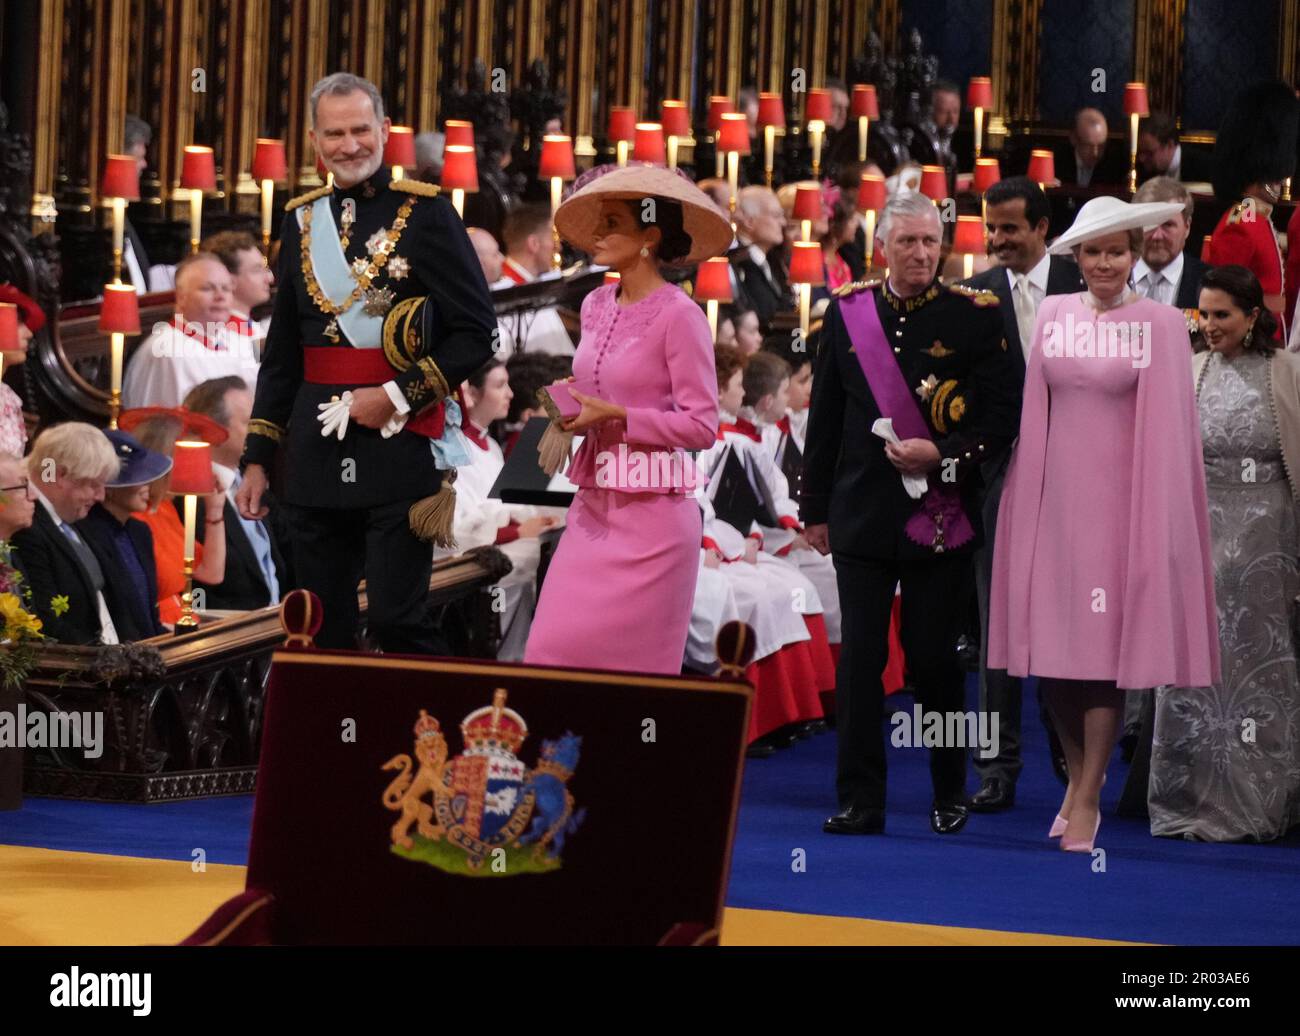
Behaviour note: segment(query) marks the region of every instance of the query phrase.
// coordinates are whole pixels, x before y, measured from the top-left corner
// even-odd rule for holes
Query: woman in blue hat
[[[105,584],[118,599],[117,607],[109,606],[115,618],[121,642],[136,641],[168,632],[160,623],[153,537],[148,525],[131,516],[147,507],[150,484],[170,471],[173,461],[164,455],[146,448],[124,431],[106,429],[105,434],[113,445],[121,464],[119,475],[107,484],[103,502],[94,505],[87,517],[76,523],[76,527],[97,557],[105,573]]]

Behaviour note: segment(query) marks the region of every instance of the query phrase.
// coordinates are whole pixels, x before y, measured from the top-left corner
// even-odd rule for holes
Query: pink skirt
[[[702,522],[699,505],[688,495],[649,492],[634,493],[598,488],[580,488],[569,508],[565,530],[547,570],[525,650],[524,663],[667,674],[681,673],[700,557]]]

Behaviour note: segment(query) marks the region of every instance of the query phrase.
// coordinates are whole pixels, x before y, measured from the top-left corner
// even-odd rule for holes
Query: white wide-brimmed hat
[[[647,164],[611,169],[607,172],[598,172],[560,205],[555,214],[555,226],[563,238],[584,252],[593,253],[600,203],[612,199],[637,200],[654,196],[678,202],[682,205],[684,231],[691,239],[691,252],[676,262],[681,264],[696,263],[725,253],[732,242],[733,235],[730,221],[717,205],[684,174],[661,166]]]
[[[1074,247],[1087,241],[1118,232],[1140,228],[1144,230],[1156,227],[1184,210],[1183,202],[1127,203],[1113,196],[1101,196],[1092,199],[1081,207],[1070,229],[1056,240],[1047,251],[1054,255],[1068,254]]]

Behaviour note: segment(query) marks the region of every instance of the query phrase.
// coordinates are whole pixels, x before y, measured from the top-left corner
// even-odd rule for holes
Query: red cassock
[[[1260,280],[1264,296],[1279,296],[1284,294],[1283,262],[1278,240],[1270,219],[1261,208],[1250,209],[1244,202],[1239,202],[1224,213],[1216,226],[1211,239],[1208,261],[1213,266],[1236,264],[1248,268]],[[1289,295],[1288,310],[1294,306],[1294,293]],[[1285,333],[1279,329],[1278,337],[1285,341]]]

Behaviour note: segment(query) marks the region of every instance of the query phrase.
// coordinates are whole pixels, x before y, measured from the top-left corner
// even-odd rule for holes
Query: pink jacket
[[[711,336],[704,312],[679,288],[667,284],[627,307],[617,304],[618,285],[605,285],[589,294],[581,309],[582,336],[574,358],[574,377],[594,381],[596,396],[627,408],[626,431],[621,423],[613,421],[588,429],[566,475],[579,487],[619,489],[630,492],[692,492],[698,479],[684,450],[698,450],[713,445],[718,430],[717,384]],[[634,454],[645,454],[646,470],[685,473],[669,479],[652,475],[649,484],[637,478],[610,477],[615,469],[609,465],[617,458],[631,459]]]

